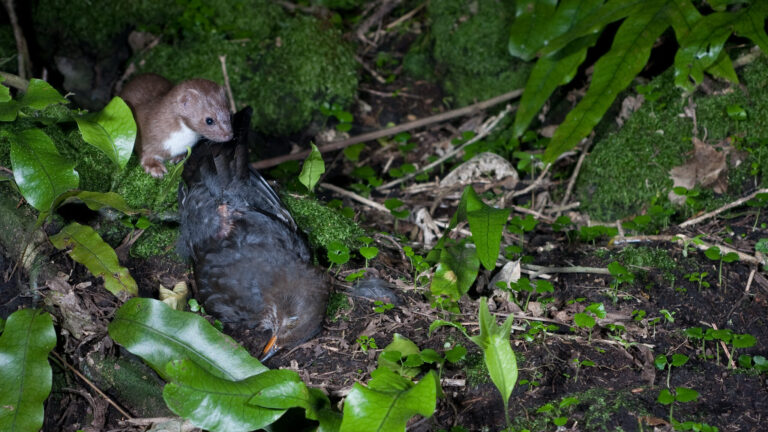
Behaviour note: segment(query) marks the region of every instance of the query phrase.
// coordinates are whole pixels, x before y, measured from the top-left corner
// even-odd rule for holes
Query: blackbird
[[[179,189],[180,236],[177,248],[180,254],[191,259],[199,295],[208,311],[225,323],[246,324],[251,327],[259,326],[272,334],[260,358],[265,361],[280,349],[294,346],[312,337],[321,329],[328,297],[328,286],[322,276],[310,263],[310,252],[307,242],[277,195],[265,180],[248,164],[248,139],[251,110],[247,108],[235,114],[233,121],[234,136],[231,141],[220,143],[202,139],[194,148],[182,174],[183,183]]]

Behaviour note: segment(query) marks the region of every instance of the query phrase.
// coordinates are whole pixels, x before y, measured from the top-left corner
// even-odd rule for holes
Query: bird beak
[[[261,356],[259,359],[262,362],[266,361],[274,355],[280,348],[276,342],[277,334],[273,334],[265,346]]]

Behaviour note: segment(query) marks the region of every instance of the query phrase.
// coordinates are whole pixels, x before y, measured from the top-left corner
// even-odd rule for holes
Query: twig
[[[414,9],[392,22],[385,26],[386,29],[389,30],[414,16],[417,13],[426,6],[426,2],[418,6]]]
[[[230,84],[226,66],[226,55],[217,56],[221,62],[222,72],[224,79],[225,86],[229,99],[230,105],[230,109],[231,113],[236,113],[236,107],[233,95]]]
[[[592,139],[588,139],[584,144],[581,154],[578,160],[567,186],[566,191],[562,200],[561,199],[560,207],[564,207],[570,198],[575,182],[580,172],[581,167],[585,158],[588,153],[588,149]],[[555,217],[560,216],[560,212],[556,212]]]
[[[379,130],[338,141],[329,143],[319,147],[319,151],[323,153],[342,149],[355,144],[362,142],[370,141],[433,124],[472,114],[518,97],[522,94],[522,89],[517,89],[493,98],[465,107],[449,111],[407,123],[384,129]],[[259,169],[268,168],[290,160],[297,160],[305,158],[309,155],[310,150],[304,151],[281,156],[256,162],[251,165],[255,169]]]
[[[466,142],[448,152],[440,158],[416,171],[378,187],[376,189],[380,191],[387,189],[406,181],[441,164],[456,155],[469,145],[474,143],[487,136],[504,117],[513,109],[511,105],[507,105],[505,109],[496,116],[489,118],[479,129],[476,135]]]
[[[726,254],[732,252],[738,255],[740,261],[760,265],[767,264],[759,258],[731,248],[723,245],[717,245],[701,241],[694,243],[692,239],[682,234],[674,235],[649,235],[643,236],[615,237],[609,241],[609,246],[627,243],[633,243],[655,241],[675,242],[682,246],[691,245],[700,250],[704,251],[714,246],[717,246],[721,252]]]
[[[59,360],[63,365],[69,369],[95,391],[104,399],[117,410],[125,417],[129,420],[133,418],[131,415],[122,408],[108,396],[103,392],[92,382],[75,368],[71,365],[61,356],[55,351],[51,351],[51,354]]]
[[[317,185],[323,188],[337,193],[341,195],[346,196],[354,200],[359,202],[372,208],[390,214],[389,210],[384,206],[374,201],[370,200],[352,192],[331,184],[325,183],[320,183]]]
[[[520,213],[530,214],[534,216],[541,221],[550,224],[554,223],[555,219],[548,216],[546,216],[541,213],[531,209],[515,205],[512,205],[511,208]]]
[[[386,84],[387,80],[379,74],[365,62],[361,57],[355,56],[355,60],[377,81],[382,84]]]
[[[687,220],[679,225],[680,228],[684,228],[715,216],[723,212],[732,208],[737,207],[748,201],[753,198],[757,195],[763,193],[768,193],[768,188],[764,188],[758,190],[747,196],[725,205],[715,210],[692,219]]]
[[[32,65],[27,43],[20,25],[15,11],[14,0],[3,0],[4,5],[13,29],[18,54],[17,59],[18,74],[21,79],[27,79],[28,76],[31,76],[32,70]]]
[[[29,81],[17,75],[11,73],[0,71],[0,75],[3,79],[3,84],[10,86],[22,91],[26,91],[29,84]]]
[[[527,187],[519,191],[515,191],[508,194],[504,197],[504,202],[512,198],[519,196],[524,195],[530,192],[536,188],[542,183],[543,179],[548,172],[552,164],[547,164],[547,165],[536,180]]]
[[[610,275],[608,268],[596,267],[585,267],[581,266],[561,267],[552,267],[529,264],[521,264],[522,270],[534,275],[542,274],[561,273],[578,273],[601,274]]]
[[[724,352],[728,359],[730,368],[735,369],[735,363],[730,352],[729,351],[724,341],[720,340],[721,347],[722,347]],[[718,326],[714,323],[710,323],[711,327],[715,330],[718,330]]]
[[[365,32],[377,22],[379,22],[390,12],[402,2],[402,0],[388,0],[383,3],[374,13],[360,24],[356,31],[357,38],[367,44],[373,45],[373,42],[369,41],[365,36]]]

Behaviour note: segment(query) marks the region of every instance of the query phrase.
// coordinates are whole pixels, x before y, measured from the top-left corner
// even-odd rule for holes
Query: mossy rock
[[[673,182],[668,175],[670,169],[685,162],[687,153],[692,149],[692,120],[678,116],[688,102],[673,85],[673,71],[670,69],[650,82],[651,93],[659,97],[654,101],[646,101],[642,107],[629,118],[620,130],[614,132],[605,124],[615,124],[613,118],[605,117],[598,128],[599,138],[583,167],[577,184],[576,195],[582,209],[598,221],[612,221],[637,214],[652,203],[665,203]],[[694,94],[699,132],[699,137],[703,139],[705,129],[708,142],[718,142],[733,136],[739,137],[738,149],[748,152],[747,160],[738,167],[729,171],[729,194],[740,195],[742,186],[756,177],[749,171],[757,169],[757,180],[764,188],[768,183],[764,168],[768,166],[768,124],[758,120],[768,115],[768,60],[761,56],[752,64],[739,71],[744,87],[731,86],[733,91],[719,92],[715,95]],[[728,117],[727,107],[735,104],[740,105],[747,112],[748,120],[740,122]],[[708,201],[709,207],[716,207],[731,198],[725,196]]]
[[[347,107],[354,99],[357,86],[357,67],[352,49],[342,40],[340,32],[313,18],[302,17],[284,20],[271,39],[250,39],[246,41],[233,41],[220,34],[210,34],[173,45],[162,44],[149,51],[143,58],[137,60],[141,71],[159,73],[174,81],[190,78],[190,70],[196,76],[223,83],[223,76],[218,56],[227,55],[227,70],[235,99],[240,108],[249,105],[254,108],[253,127],[263,133],[270,135],[283,135],[297,132],[308,126],[319,114],[319,108],[325,104],[335,103]]]
[[[507,50],[508,40],[515,13],[514,2],[495,0],[445,0],[428,3],[428,16],[431,24],[428,37],[415,45],[404,61],[406,71],[413,74],[418,78],[429,79],[430,75],[426,54],[431,42],[431,55],[434,67],[446,93],[453,96],[455,105],[462,106],[524,87],[531,65],[513,58]]]
[[[366,233],[352,220],[342,215],[335,210],[312,198],[299,198],[291,195],[283,194],[281,198],[299,227],[307,234],[310,244],[314,248],[322,247],[327,250],[330,243],[336,241],[340,242],[352,249],[360,246],[359,237]]]

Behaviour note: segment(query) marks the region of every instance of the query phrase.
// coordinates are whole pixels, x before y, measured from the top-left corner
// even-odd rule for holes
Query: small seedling
[[[733,252],[729,252],[724,255],[717,246],[708,248],[705,252],[705,256],[711,260],[715,261],[719,261],[719,271],[718,273],[719,281],[718,285],[722,287],[722,268],[723,262],[730,263],[736,261],[738,261],[739,257],[737,253]]]
[[[327,256],[332,265],[328,268],[329,272],[331,268],[334,264],[340,267],[349,261],[350,257],[350,252],[348,247],[342,243],[337,241],[335,241],[330,243],[327,247]]]
[[[687,403],[698,399],[699,394],[696,390],[683,387],[677,387],[673,393],[670,389],[662,389],[657,399],[658,402],[664,405],[669,405],[670,409],[669,414],[670,423],[678,430],[678,425],[683,425],[674,419],[673,414],[674,402]]]
[[[584,309],[584,312],[575,314],[573,319],[577,327],[585,328],[588,329],[588,341],[591,341],[592,330],[596,323],[595,317],[602,319],[605,318],[606,314],[605,308],[602,303],[592,303]]]
[[[538,222],[531,214],[527,214],[524,219],[519,216],[515,216],[509,220],[507,228],[510,232],[519,236],[520,238],[520,242],[519,246],[522,252],[524,245],[524,237],[525,233],[534,230]]]
[[[515,294],[512,299],[523,311],[527,311],[529,302],[533,294],[550,293],[554,291],[553,285],[549,282],[542,279],[538,279],[533,283],[527,278],[521,278],[516,282],[509,282],[509,289]],[[525,301],[520,301],[525,294]],[[499,282],[499,284],[503,284],[503,282]]]
[[[385,312],[394,308],[394,305],[391,303],[384,303],[383,301],[377,300],[374,303],[374,308],[373,308],[375,312],[380,314]]]
[[[358,239],[366,245],[358,250],[365,260],[365,268],[368,268],[368,261],[376,257],[379,252],[378,248],[369,245],[373,242],[373,239],[367,236],[362,236]]]
[[[614,304],[616,303],[618,297],[618,293],[619,285],[623,283],[632,283],[634,280],[634,274],[628,271],[626,267],[625,267],[617,261],[614,261],[608,265],[608,269],[614,279],[611,285],[613,289],[613,296],[612,296]]]
[[[374,338],[364,335],[362,335],[357,338],[356,342],[360,346],[361,350],[365,353],[370,349],[378,349]]]
[[[685,279],[686,278],[691,282],[698,282],[698,290],[701,291],[702,287],[709,288],[710,284],[704,280],[708,276],[708,272],[694,272],[684,275]]]
[[[661,354],[655,357],[654,364],[658,369],[663,371],[666,366],[668,372],[667,377],[667,388],[670,388],[670,383],[671,371],[673,367],[680,367],[687,363],[690,357],[682,354],[673,354],[670,361],[667,356],[663,354]]]
[[[581,360],[577,358],[575,358],[571,361],[573,362],[576,369],[576,371],[574,377],[574,382],[578,382],[578,378],[579,372],[581,367],[594,367],[595,363],[593,361],[589,360]]]
[[[731,337],[732,356],[736,358],[736,349],[743,348],[748,348],[754,346],[756,343],[756,338],[750,334],[734,334],[732,338]]]
[[[352,273],[345,277],[345,281],[349,282],[353,282],[365,276],[366,270],[365,268],[364,268]]]
[[[409,259],[414,272],[413,279],[415,285],[419,285],[428,281],[428,278],[425,276],[421,274],[429,270],[430,266],[423,256],[416,254],[413,249],[409,246],[404,246],[403,249],[406,256]]]

